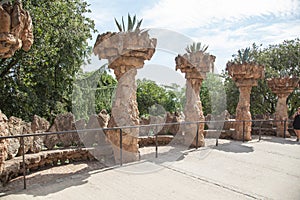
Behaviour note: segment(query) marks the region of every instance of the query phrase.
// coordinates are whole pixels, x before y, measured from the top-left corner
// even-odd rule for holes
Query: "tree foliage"
[[[267,78],[293,76],[300,77],[300,69],[299,65],[300,61],[300,39],[298,38],[292,40],[286,40],[280,44],[270,45],[268,47],[264,48],[260,45],[253,44],[248,53],[252,61],[261,65],[265,66],[265,79],[258,82],[258,86],[252,88],[251,99],[251,112],[253,115],[260,114],[273,114],[275,111],[277,100],[277,96],[271,92],[265,80]],[[227,73],[223,73],[225,79],[225,83],[227,102],[227,108],[230,113],[234,115],[236,106],[237,106],[239,93],[238,89]],[[300,104],[299,100],[300,98],[300,92],[298,87],[288,98],[287,103],[289,110],[289,115],[292,115]],[[243,52],[243,49],[238,51]]]
[[[152,113],[159,113],[158,111],[152,110],[157,107],[158,108],[161,106],[165,109],[165,111],[171,112],[182,111],[182,93],[180,90],[179,86],[174,84],[173,86],[161,86],[157,85],[154,81],[144,79],[142,80],[137,80],[137,96],[138,108],[141,116],[142,115],[148,115],[150,111],[150,108]],[[160,106],[154,106],[156,105],[160,105]]]
[[[266,48],[258,55],[256,57],[257,60],[266,67],[266,78],[284,76],[295,76],[299,77],[300,75],[300,39],[298,38],[297,38],[293,40],[286,40],[282,43],[273,45],[270,45]]]
[[[74,114],[76,119],[87,119],[91,115],[99,112],[104,109],[109,113],[111,112],[112,100],[115,88],[117,83],[116,79],[109,74],[107,69],[105,65],[95,71],[89,72],[81,72],[77,74],[77,78],[75,82],[74,81],[72,100],[72,111]]]
[[[93,22],[84,15],[89,12],[88,5],[85,1],[76,0],[70,1],[65,1],[30,0],[22,2],[24,9],[28,10],[32,18],[34,30],[34,44],[29,52],[19,51],[11,58],[5,59],[0,59],[0,109],[9,116],[14,115],[22,118],[26,120],[30,120],[32,115],[36,114],[51,119],[58,113],[71,110],[71,100],[72,88],[75,75],[90,53],[91,49],[88,45],[87,40],[91,38],[91,31],[95,31]]]
[[[204,115],[211,114],[217,116],[215,115],[220,115],[222,112],[226,110],[226,100],[225,96],[226,96],[225,90],[222,78],[219,76],[215,74],[211,73],[209,73],[204,81],[201,87],[200,94],[200,98],[202,102],[203,110]]]

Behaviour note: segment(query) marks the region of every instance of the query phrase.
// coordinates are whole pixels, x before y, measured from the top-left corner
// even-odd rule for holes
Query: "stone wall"
[[[95,149],[65,149],[63,150],[56,150],[44,151],[34,154],[26,155],[25,160],[25,165],[27,172],[31,172],[45,167],[49,167],[66,164],[78,161],[95,160],[95,159],[91,152]],[[23,174],[23,162],[22,157],[16,157],[12,159],[5,162],[5,167],[0,175],[0,181],[3,185],[7,184],[10,180]]]
[[[74,130],[74,132],[63,134],[55,134],[44,136],[40,136],[24,137],[24,146],[25,154],[32,153],[39,153],[43,148],[49,150],[59,147],[67,148],[73,146],[88,146],[88,141],[86,142],[87,135],[89,135],[88,139],[94,142],[92,145],[96,142],[102,141],[102,143],[110,144],[106,140],[104,134],[100,135],[96,133],[89,133],[91,132],[82,133],[81,139],[79,135],[75,130],[77,129],[94,128],[102,128],[107,126],[109,118],[106,111],[102,111],[97,115],[91,116],[89,122],[86,124],[85,120],[81,120],[75,121],[74,115],[70,113],[63,114],[59,114],[54,121],[53,125],[50,128],[50,123],[46,120],[36,115],[33,118],[32,122],[26,122],[19,118],[13,116],[8,119],[0,110],[0,136],[11,136],[49,132],[70,131]],[[14,157],[22,155],[23,151],[20,138],[13,138],[0,141],[0,172],[5,160],[13,159]],[[96,120],[96,122],[92,122]]]
[[[26,122],[19,118],[13,116],[8,119],[0,110],[0,136],[10,136],[30,134],[38,133],[43,132],[49,128],[49,122],[42,118],[35,116],[33,122]],[[0,147],[0,151],[3,151],[2,155],[2,159],[6,160],[11,159],[22,154],[23,149],[21,147],[20,138],[15,138],[11,139],[1,140],[2,147]],[[24,137],[24,147],[25,153],[37,153],[41,151],[43,146],[43,138],[39,136],[32,137]]]
[[[153,135],[157,132],[158,132],[158,135],[164,135],[168,134],[171,135],[175,135],[178,133],[180,133],[180,125],[178,124],[172,124],[174,125],[170,125],[158,126],[157,129],[154,127],[141,127],[139,130],[139,135],[142,136],[149,136]],[[165,118],[164,117],[156,116],[152,116],[148,118],[141,118],[140,121],[140,125],[147,125],[154,124],[175,123],[179,123],[184,121],[184,117],[182,116],[178,113],[171,113],[167,112]]]

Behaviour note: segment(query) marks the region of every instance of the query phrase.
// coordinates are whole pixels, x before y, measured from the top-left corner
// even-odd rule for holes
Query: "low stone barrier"
[[[161,146],[170,144],[171,141],[172,143],[173,144],[178,144],[183,143],[183,136],[182,138],[178,137],[175,138],[173,135],[159,135],[158,134],[157,139],[158,146]],[[155,146],[156,144],[156,137],[154,136],[142,136],[138,138],[139,147],[151,146]]]
[[[91,152],[95,149],[87,148],[82,149],[72,149],[54,150],[44,151],[34,154],[26,154],[25,159],[26,173],[32,172],[45,167],[49,167],[66,164],[74,162],[83,161],[95,160],[95,159]],[[7,184],[10,180],[19,176],[23,174],[23,161],[22,156],[18,156],[4,162],[4,168],[0,176],[0,180],[3,185]]]

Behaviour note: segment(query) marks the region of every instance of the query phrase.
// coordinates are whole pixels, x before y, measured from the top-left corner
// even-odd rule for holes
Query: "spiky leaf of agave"
[[[119,31],[122,32],[122,28],[118,21],[117,21],[115,17],[114,19]]]
[[[187,46],[185,49],[188,53],[190,53],[200,51],[204,52],[208,49],[208,45],[203,45],[202,47],[201,42],[195,43],[194,41],[192,44]]]
[[[136,15],[134,15],[132,23],[133,25],[133,28],[136,23]]]
[[[201,42],[198,42],[196,46],[196,51],[200,51],[201,46]]]
[[[131,32],[133,29],[134,24],[133,23],[130,15],[128,12],[128,27],[127,27],[129,32]]]
[[[205,52],[208,48],[210,46],[206,45],[208,46],[203,46],[202,51]]]
[[[125,28],[125,25],[124,20],[122,15],[122,19],[123,31],[127,30]]]
[[[249,52],[250,48],[246,48],[244,51],[244,53],[242,59],[242,63],[249,62]]]
[[[188,44],[187,47],[184,49],[188,52],[186,53],[191,53],[190,46]]]
[[[137,22],[137,27],[136,25],[135,31],[139,31],[140,29],[140,27],[142,23],[143,19],[141,19],[141,20]]]

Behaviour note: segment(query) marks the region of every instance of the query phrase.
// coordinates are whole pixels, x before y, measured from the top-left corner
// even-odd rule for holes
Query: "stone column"
[[[243,132],[244,134],[244,139],[247,141],[251,140],[251,130],[252,122],[249,121],[252,120],[250,110],[250,96],[252,87],[257,85],[257,80],[264,77],[264,67],[253,63],[236,63],[228,62],[226,70],[228,70],[229,74],[235,82],[240,92],[239,101],[236,110],[236,121],[246,121],[244,122],[236,122],[234,126],[235,128],[235,133],[233,136],[234,139],[239,140],[243,140]]]
[[[287,99],[288,97],[293,91],[297,86],[300,78],[296,78],[285,77],[281,78],[272,78],[267,80],[267,83],[272,92],[276,94],[278,97],[277,106],[276,104],[275,120],[281,120],[275,123],[277,128],[276,132],[278,137],[284,137],[284,133],[286,137],[290,137],[290,135],[286,128],[286,130],[284,130],[284,120],[288,120],[288,116]],[[287,122],[286,127],[287,127],[288,123]]]
[[[244,133],[244,139],[248,141],[251,140],[251,129],[252,123],[251,121],[252,119],[250,111],[250,96],[252,88],[252,86],[255,86],[255,83],[245,83],[246,81],[244,83],[240,82],[236,82],[236,84],[239,89],[240,94],[239,97],[239,101],[236,110],[236,120],[239,121],[246,121],[244,122],[237,122],[235,125],[236,135],[233,137],[238,140],[242,140],[243,138],[243,131]]]
[[[122,66],[119,68],[115,68],[114,72],[117,78],[118,82],[112,107],[112,118],[109,122],[108,127],[133,126],[139,126],[139,114],[137,102],[136,97],[136,93],[137,85],[136,87],[135,77],[137,73],[137,69],[133,67],[128,67]],[[133,128],[129,129],[122,129],[122,143],[123,147],[122,156],[123,156],[122,161],[127,162],[137,161],[139,158],[138,150],[139,146],[138,144],[139,128]],[[114,151],[115,160],[118,164],[120,161],[120,130],[114,131],[107,131],[107,138],[112,142]],[[143,62],[144,61],[140,60],[140,65],[143,66]],[[127,58],[128,64],[131,58]]]
[[[26,51],[28,51],[33,43],[32,19],[31,18],[28,11],[25,11],[22,7],[21,1],[14,1],[13,6],[11,3],[7,3],[0,4],[0,58],[8,58],[13,56],[15,52],[21,48]]]
[[[185,118],[185,122],[203,121],[205,120],[202,109],[202,103],[200,99],[200,90],[202,83],[203,79],[201,76],[197,77],[192,77],[196,75],[193,73],[187,73],[186,76],[187,79],[186,84],[186,102],[184,110]],[[197,126],[198,125],[195,124],[191,125],[186,125],[185,128],[185,145],[189,145],[193,147],[197,146],[196,145],[196,140]],[[198,147],[205,146],[203,131],[204,133],[204,123],[200,123],[199,125],[198,134]]]
[[[178,55],[175,60],[176,62],[176,70],[180,69],[182,73],[185,73],[186,81],[186,102],[184,111],[185,117],[185,122],[190,122],[203,121],[205,120],[202,109],[202,104],[200,98],[200,89],[207,72],[213,69],[214,62],[216,57],[202,51],[198,51],[187,54],[182,55],[184,56]],[[184,132],[185,132],[184,139],[184,144],[195,148],[197,142],[196,140],[197,124],[191,125],[185,125]],[[204,135],[204,123],[200,123],[198,131],[198,147],[205,146]]]
[[[94,53],[99,56],[100,59],[108,59],[109,68],[114,70],[118,83],[112,107],[112,116],[107,127],[134,126],[139,125],[139,113],[136,98],[136,87],[135,78],[137,73],[137,69],[142,68],[145,60],[150,60],[154,53],[157,41],[154,38],[150,39],[147,31],[141,32],[138,31],[134,32],[127,32],[113,33],[109,32],[99,35],[94,46]],[[138,142],[139,128],[131,128],[129,129],[122,129],[122,162],[131,162],[139,159],[138,148]],[[114,155],[116,163],[120,163],[120,130],[111,130],[106,133],[108,140],[112,143],[114,151]]]

